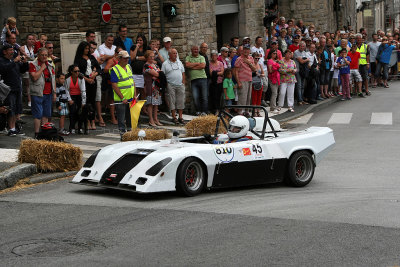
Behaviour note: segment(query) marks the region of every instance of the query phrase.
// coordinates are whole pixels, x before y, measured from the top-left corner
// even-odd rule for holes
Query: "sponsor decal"
[[[243,148],[242,151],[244,156],[251,156],[252,154],[250,148]]]
[[[108,177],[112,178],[116,178],[117,176],[117,174],[110,174],[110,176]]]

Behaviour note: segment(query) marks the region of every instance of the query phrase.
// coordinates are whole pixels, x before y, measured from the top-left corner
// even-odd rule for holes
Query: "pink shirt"
[[[243,61],[244,57],[242,56],[240,56],[235,62],[235,68],[238,68],[238,72],[239,80],[242,81],[252,81],[252,71],[249,65]],[[247,58],[250,63],[254,65],[254,59],[250,56]]]
[[[212,73],[214,71],[221,72],[224,68],[223,63],[219,61],[218,60],[216,65],[214,65],[210,60],[209,65],[210,73]],[[222,83],[223,79],[223,76],[218,76],[217,83]]]
[[[276,51],[277,53],[277,58],[278,60],[282,60],[283,59],[281,51],[277,49]],[[271,49],[267,49],[265,53],[265,60],[267,60],[268,55]]]
[[[280,64],[279,64],[272,59],[269,59],[267,63],[267,66],[272,66],[272,72],[270,72],[268,73],[268,77],[270,81],[272,84],[276,84],[280,85],[280,74],[279,72]]]

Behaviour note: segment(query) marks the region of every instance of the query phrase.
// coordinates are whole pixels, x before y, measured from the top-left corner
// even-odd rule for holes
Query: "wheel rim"
[[[304,156],[297,158],[296,165],[295,164],[296,168],[296,178],[300,181],[304,182],[311,178],[312,177],[313,163],[311,159],[311,158]]]
[[[185,177],[185,183],[188,189],[193,191],[197,190],[201,186],[203,179],[203,170],[200,164],[196,162],[193,162],[189,164],[190,165],[186,168]]]

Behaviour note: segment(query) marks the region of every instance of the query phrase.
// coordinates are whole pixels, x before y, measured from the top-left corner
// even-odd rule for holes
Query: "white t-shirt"
[[[376,58],[378,51],[379,47],[381,44],[381,42],[372,42],[368,43],[368,44],[370,55],[370,62],[376,62]]]
[[[111,49],[106,46],[104,42],[103,44],[99,46],[98,51],[100,55],[105,55],[114,56],[116,47],[115,45],[112,45]],[[101,66],[101,67],[103,70],[106,65],[106,62],[104,62]]]
[[[311,52],[306,52],[306,56],[309,60],[308,65],[311,67],[313,65],[314,61],[317,61],[317,58],[315,53],[311,54]]]
[[[172,62],[168,59],[163,62],[161,70],[165,73],[167,80],[167,82],[172,85],[183,85],[182,80],[182,75],[185,71],[185,69],[181,61],[177,59],[175,62]]]

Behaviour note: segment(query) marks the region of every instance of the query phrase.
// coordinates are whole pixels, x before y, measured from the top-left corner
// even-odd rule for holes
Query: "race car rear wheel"
[[[315,168],[314,161],[311,154],[307,151],[298,151],[293,154],[290,158],[286,180],[287,184],[297,187],[301,187],[307,185],[312,179],[314,174]]]
[[[201,162],[197,159],[192,157],[184,160],[179,167],[177,172],[176,183],[176,188],[178,192],[186,196],[194,196],[200,193],[203,189],[205,185],[206,181],[206,172]]]

